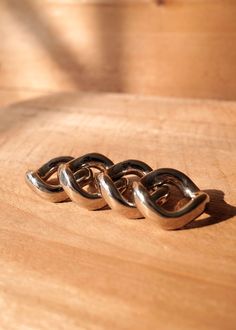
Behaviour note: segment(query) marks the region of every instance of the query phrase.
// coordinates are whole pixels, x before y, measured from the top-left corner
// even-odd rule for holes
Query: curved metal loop
[[[68,199],[68,197],[59,182],[50,182],[48,181],[51,177],[58,169],[60,165],[69,162],[75,158],[68,156],[62,156],[60,157],[54,158],[49,161],[42,166],[36,171],[30,170],[26,172],[25,178],[27,183],[31,189],[35,192],[41,197],[49,201],[54,202],[60,202],[64,201]],[[76,173],[76,181],[81,180],[90,177],[90,173],[87,168],[82,170]]]
[[[144,177],[138,182],[133,182],[134,198],[137,207],[143,215],[144,217],[154,219],[162,228],[167,230],[176,229],[182,227],[196,218],[204,211],[206,205],[209,201],[209,196],[204,192],[199,190],[199,189],[190,178],[183,173],[177,170],[168,168],[163,168],[151,172]],[[178,210],[174,211],[167,210],[157,201],[163,198],[168,192],[170,185],[176,185],[186,197],[187,197],[191,200]],[[155,192],[152,196],[151,192],[154,190]]]
[[[61,185],[65,191],[72,201],[77,202],[80,206],[90,210],[94,210],[102,208],[107,204],[102,197],[98,188],[96,187],[94,179],[94,174],[92,174],[90,180],[85,183],[83,181],[80,183],[76,181],[75,174],[78,170],[85,168],[95,168],[102,171],[107,169],[114,164],[110,159],[101,154],[97,153],[90,153],[75,159],[71,160],[69,163],[63,164],[59,167],[58,172],[58,177]],[[84,188],[85,185],[89,185],[89,187],[86,191]]]
[[[107,203],[110,207],[112,209],[124,215],[129,218],[139,218],[143,216],[138,209],[137,209],[133,199],[132,184],[132,180],[127,179],[127,187],[122,192],[117,186],[117,182],[123,178],[128,175],[134,175],[140,179],[142,177],[151,171],[153,169],[145,163],[140,161],[131,159],[116,164],[111,167],[105,171],[100,173],[96,176],[96,180],[100,189],[102,196]]]

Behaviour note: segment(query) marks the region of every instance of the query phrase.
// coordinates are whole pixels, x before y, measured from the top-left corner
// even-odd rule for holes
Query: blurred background
[[[232,100],[236,100],[236,0],[39,0],[0,0],[0,105],[31,97],[59,91],[91,91],[140,94],[184,98],[202,98]]]

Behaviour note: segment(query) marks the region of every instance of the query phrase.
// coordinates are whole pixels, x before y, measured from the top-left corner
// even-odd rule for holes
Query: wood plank
[[[165,5],[159,6],[153,1],[96,3],[91,2],[29,1],[3,0],[0,4],[1,35],[0,56],[0,89],[34,89],[52,91],[68,90],[125,92],[181,97],[235,99],[236,91],[235,83],[236,71],[235,59],[236,55],[236,1],[209,0],[205,1],[167,1]]]
[[[1,308],[0,329],[7,329],[161,329],[215,329],[235,329],[236,323],[236,248],[236,210],[235,171],[236,165],[235,140],[236,102],[197,101],[110,94],[59,93],[51,96],[37,98],[0,109],[0,258],[0,304]],[[104,153],[116,162],[129,158],[137,158],[145,161],[153,167],[174,167],[185,172],[203,189],[208,190],[212,200],[207,212],[185,230],[167,232],[157,228],[156,223],[147,219],[138,221],[126,219],[110,210],[94,212],[83,210],[73,203],[51,204],[42,200],[31,192],[24,182],[24,172],[29,168],[35,168],[52,157],[64,154],[76,156],[93,151]]]
[[[1,107],[6,106],[10,104],[29,99],[34,97],[38,97],[44,95],[52,94],[45,90],[35,89],[20,89],[10,88],[12,89],[6,88],[1,88],[0,91],[0,105]]]

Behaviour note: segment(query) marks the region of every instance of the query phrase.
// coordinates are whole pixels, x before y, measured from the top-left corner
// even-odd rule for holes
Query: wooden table
[[[0,329],[136,329],[225,329],[236,329],[236,203],[235,179],[236,175],[236,103],[232,102],[177,100],[127,95],[103,94],[71,94],[62,93],[36,98],[0,109],[0,210],[0,306],[1,312]],[[153,167],[174,167],[184,172],[192,178],[200,188],[209,191],[212,201],[207,212],[185,230],[163,231],[150,220],[128,220],[110,210],[89,212],[72,203],[51,204],[37,197],[24,183],[24,173],[29,167],[34,169],[56,155],[70,155],[77,156],[94,151],[103,153],[116,162],[129,158],[137,158],[145,161]]]

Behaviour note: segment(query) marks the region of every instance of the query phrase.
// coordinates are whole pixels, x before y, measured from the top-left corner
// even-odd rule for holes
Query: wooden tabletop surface
[[[42,329],[146,329],[199,329],[236,329],[236,323],[236,152],[236,102],[230,102],[178,100],[115,94],[74,94],[61,93],[32,99],[2,108],[0,112],[0,305],[1,312],[0,328],[9,330]],[[24,183],[24,173],[28,168],[35,169],[51,158],[61,155],[79,156],[94,151],[105,154],[115,162],[131,158],[143,160],[153,167],[174,167],[188,174],[200,188],[207,191],[212,199],[207,212],[183,230],[165,231],[158,228],[156,223],[147,219],[137,220],[128,220],[110,210],[102,211],[87,211],[72,202],[52,204],[37,197]]]

